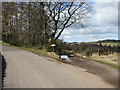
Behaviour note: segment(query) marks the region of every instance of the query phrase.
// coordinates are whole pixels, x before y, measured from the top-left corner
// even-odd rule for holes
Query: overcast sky
[[[101,40],[108,39],[118,39],[118,2],[114,2],[110,0],[109,1],[111,2],[97,2],[99,1],[95,2],[96,1],[92,0],[93,2],[92,4],[91,2],[92,10],[93,8],[91,18],[86,21],[88,21],[86,25],[89,27],[85,29],[80,28],[80,26],[76,25],[74,25],[66,29],[65,29],[60,38],[61,39],[62,39],[67,42],[85,42]]]

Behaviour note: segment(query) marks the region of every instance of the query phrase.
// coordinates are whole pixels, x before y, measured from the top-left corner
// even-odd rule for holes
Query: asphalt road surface
[[[108,83],[103,79],[100,77],[90,73],[85,70],[86,69],[76,67],[71,65],[56,61],[52,62],[41,56],[36,55],[32,53],[22,50],[17,49],[15,48],[3,46],[2,54],[3,54],[7,64],[6,71],[6,76],[4,79],[4,88],[115,88],[115,86]]]

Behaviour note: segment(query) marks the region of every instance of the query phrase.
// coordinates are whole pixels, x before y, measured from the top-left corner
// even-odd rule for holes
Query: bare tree
[[[87,14],[88,13],[92,10],[91,9],[90,5],[86,2],[47,2],[46,4],[45,2],[45,7],[44,7],[48,16],[49,16],[48,24],[50,24],[52,31],[52,35],[51,35],[53,39],[57,40],[60,36],[64,30],[66,28],[76,23],[77,23],[82,25],[82,21],[86,18]]]

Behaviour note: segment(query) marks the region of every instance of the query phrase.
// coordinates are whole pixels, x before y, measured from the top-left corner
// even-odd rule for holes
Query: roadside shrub
[[[93,49],[88,49],[84,52],[86,53],[86,57],[91,57],[93,53],[92,50]]]

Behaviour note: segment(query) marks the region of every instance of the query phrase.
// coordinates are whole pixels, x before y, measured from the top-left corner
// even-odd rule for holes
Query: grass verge
[[[120,67],[120,65],[118,64],[117,64],[103,60],[89,59],[103,64],[105,64],[111,66],[111,67],[119,69]]]
[[[100,60],[96,58],[95,59],[91,58],[87,58],[86,56],[76,53],[75,55],[76,55],[84,59],[92,60],[93,61],[103,64],[110,66],[114,68],[119,69],[120,67],[120,65],[115,63],[111,62],[108,61],[103,59],[104,60]]]
[[[34,54],[46,56],[51,58],[59,60],[59,58],[57,54],[53,52],[47,52],[46,50],[35,48],[36,47],[30,48],[22,47],[14,46],[4,42],[0,42],[0,44],[7,46],[15,47],[16,48],[21,49],[34,53]]]

